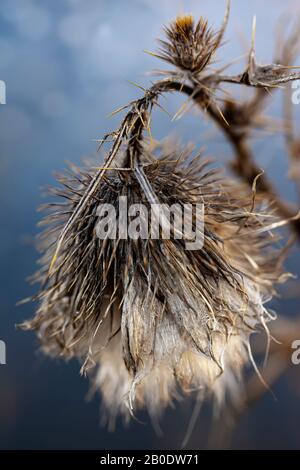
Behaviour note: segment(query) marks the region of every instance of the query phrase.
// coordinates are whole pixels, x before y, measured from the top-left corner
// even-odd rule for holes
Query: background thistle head
[[[160,58],[185,71],[190,71],[194,73],[200,73],[211,61],[214,53],[219,45],[219,41],[218,34],[209,27],[207,20],[202,17],[195,23],[194,18],[189,14],[184,16],[179,16],[167,26],[165,28],[165,32],[167,40],[160,40],[161,47]]]

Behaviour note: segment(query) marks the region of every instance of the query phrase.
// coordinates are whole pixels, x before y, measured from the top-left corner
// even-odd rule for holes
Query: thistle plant
[[[81,364],[81,371],[89,375],[95,388],[100,390],[105,412],[111,426],[119,413],[127,419],[139,409],[145,407],[155,419],[174,400],[198,390],[198,400],[213,396],[220,407],[228,395],[234,400],[246,366],[250,361],[263,382],[263,378],[255,364],[250,345],[250,336],[256,332],[265,332],[268,348],[273,339],[269,331],[269,323],[276,315],[268,309],[267,303],[276,293],[276,286],[288,278],[281,267],[287,250],[273,231],[286,224],[300,237],[300,223],[295,210],[279,198],[274,187],[254,162],[249,141],[254,128],[266,125],[261,113],[270,91],[300,77],[300,73],[289,63],[295,58],[284,51],[272,64],[259,65],[255,55],[255,21],[251,48],[245,69],[238,75],[225,75],[226,67],[215,68],[214,56],[222,45],[229,17],[230,1],[220,31],[213,31],[205,18],[195,22],[192,16],[180,16],[165,28],[165,39],[160,41],[160,50],[153,54],[173,67],[171,71],[160,71],[160,78],[136,100],[121,109],[126,112],[119,128],[101,140],[101,145],[113,142],[105,157],[103,165],[70,166],[69,170],[57,177],[61,187],[50,189],[56,200],[44,208],[48,212],[42,223],[47,227],[40,237],[39,245],[42,252],[41,268],[34,278],[40,285],[40,291],[31,299],[38,302],[37,312],[33,319],[24,323],[23,328],[36,330],[45,353],[68,359],[76,356]],[[187,236],[153,239],[149,236],[133,239],[107,236],[101,239],[97,236],[98,204],[111,204],[119,219],[118,205],[121,197],[126,197],[129,204],[143,203],[147,207],[157,204],[182,206],[200,204],[204,205],[203,246],[195,251],[186,249]],[[182,116],[190,103],[196,106],[218,126],[232,145],[234,156],[232,169],[239,178],[230,177],[189,147],[167,139],[156,143],[150,135],[151,113],[161,96],[170,92],[184,93],[189,99],[176,115]],[[253,89],[253,97],[240,104],[233,98],[220,101],[218,92],[227,82]],[[197,227],[199,215],[192,216],[193,227]]]

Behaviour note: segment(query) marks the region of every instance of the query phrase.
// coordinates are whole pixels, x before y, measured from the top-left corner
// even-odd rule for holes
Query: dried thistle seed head
[[[275,282],[280,280],[280,253],[273,251],[274,240],[267,229],[271,216],[258,204],[254,211],[252,195],[247,194],[244,189],[207,167],[208,163],[201,156],[191,157],[189,149],[172,148],[169,143],[154,151],[145,145],[141,147],[139,174],[134,171],[109,170],[90,201],[84,208],[65,239],[57,258],[54,272],[49,276],[49,266],[55,250],[55,242],[65,224],[83,198],[97,170],[72,168],[72,172],[60,177],[63,189],[53,191],[66,201],[50,207],[51,213],[45,221],[50,225],[42,237],[42,268],[36,277],[42,287],[37,297],[39,305],[36,317],[23,326],[37,331],[45,351],[50,354],[67,358],[77,357],[93,377],[95,387],[101,390],[105,409],[112,422],[119,412],[128,418],[133,409],[146,407],[152,415],[156,415],[181,394],[188,395],[191,390],[200,388],[209,395],[214,394],[220,402],[227,389],[234,389],[249,358],[249,338],[251,333],[263,329],[268,332],[267,323],[272,317],[263,304],[273,295]],[[149,207],[148,192],[165,205],[205,203],[204,245],[202,249],[191,251],[185,249],[185,239],[150,239],[133,239],[120,237],[99,239],[96,231],[99,204],[109,203],[114,206],[119,218],[119,199],[125,195],[129,205],[141,202]]]
[[[179,16],[176,20],[171,23],[165,30],[168,41],[160,40],[162,48],[158,56],[162,59],[183,70],[195,73],[200,73],[210,62],[215,51],[219,45],[219,35],[209,28],[207,20],[201,17],[196,25],[192,16]]]

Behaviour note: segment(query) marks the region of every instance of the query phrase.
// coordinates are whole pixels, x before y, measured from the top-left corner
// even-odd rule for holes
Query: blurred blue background
[[[163,436],[157,437],[148,418],[143,416],[144,424],[132,422],[127,430],[119,422],[115,433],[108,433],[100,424],[98,397],[89,402],[85,400],[89,386],[88,381],[80,376],[77,361],[67,364],[45,358],[39,351],[35,334],[19,332],[14,325],[33,315],[34,306],[30,304],[16,308],[15,303],[35,291],[24,279],[34,271],[37,257],[33,244],[38,218],[36,207],[41,203],[40,188],[53,182],[53,170],[63,169],[67,159],[78,163],[83,156],[96,154],[97,143],[93,141],[118,126],[121,115],[106,118],[110,112],[141,94],[141,90],[131,85],[129,79],[145,87],[152,79],[144,73],[164,65],[142,50],[156,50],[155,38],[162,34],[162,25],[182,12],[207,16],[215,28],[221,24],[225,8],[225,0],[0,0],[0,79],[7,83],[7,105],[0,105],[0,208],[1,212],[0,241],[1,267],[0,294],[0,338],[7,344],[7,364],[0,366],[0,448],[5,449],[153,449],[179,448],[193,407],[190,403],[181,404],[166,414],[162,422]],[[232,437],[231,448],[300,448],[300,430],[299,383],[293,387],[285,376],[274,387],[278,402],[267,394],[241,420]],[[249,46],[253,14],[257,14],[257,56],[263,62],[271,61],[274,49],[274,29],[283,12],[300,15],[297,1],[286,0],[250,1],[234,0],[225,43],[217,57],[224,63],[244,54]],[[168,135],[179,135],[183,141],[192,141],[223,164],[230,158],[230,149],[219,134],[206,123],[204,117],[194,111],[174,124],[163,112],[155,112],[153,133],[158,139]],[[283,138],[273,136],[253,141],[261,166],[266,168],[285,198],[296,200],[296,191],[287,178],[287,164]],[[211,420],[207,410],[198,422],[189,446],[193,448],[209,447],[207,436]],[[285,315],[300,315],[298,299],[276,300],[276,307]],[[163,105],[173,115],[179,107],[183,98],[168,96]],[[280,95],[275,94],[268,111],[279,118],[281,111]],[[288,269],[300,273],[297,249],[288,262]],[[244,66],[244,59],[233,67],[240,71]],[[299,111],[295,108],[296,118],[300,130]],[[242,97],[242,91],[237,89],[237,95]]]

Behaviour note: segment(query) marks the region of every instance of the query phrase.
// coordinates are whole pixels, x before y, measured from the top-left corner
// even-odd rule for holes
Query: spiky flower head
[[[159,40],[162,47],[159,53],[160,58],[185,71],[189,71],[195,73],[200,73],[211,61],[214,53],[220,44],[220,38],[218,33],[209,28],[207,20],[201,17],[196,25],[192,16],[180,16],[167,27],[164,29],[168,40]]]
[[[40,303],[34,319],[25,323],[23,327],[37,330],[44,351],[49,354],[66,358],[77,357],[82,363],[82,370],[92,374],[95,386],[101,390],[105,409],[112,421],[118,413],[128,416],[136,409],[146,407],[152,415],[157,415],[180,394],[188,395],[191,390],[201,388],[208,394],[214,394],[220,402],[227,389],[231,389],[239,380],[244,365],[248,359],[249,338],[252,331],[267,330],[267,323],[271,317],[264,305],[274,292],[274,282],[280,280],[280,256],[274,253],[272,247],[274,240],[269,234],[270,213],[266,214],[259,204],[254,209],[253,198],[244,189],[208,167],[208,162],[198,155],[192,159],[189,149],[172,148],[166,143],[158,155],[143,144],[140,166],[142,180],[132,171],[110,170],[71,230],[61,249],[51,275],[48,270],[55,250],[55,244],[64,225],[83,197],[96,171],[89,168],[80,169],[73,166],[71,171],[59,178],[64,188],[53,191],[66,201],[49,206],[51,213],[43,222],[50,225],[42,236],[42,268],[36,277],[42,287],[36,299]],[[186,250],[184,239],[141,239],[106,238],[102,240],[97,236],[98,206],[103,202],[113,204],[118,215],[120,196],[126,196],[130,205],[139,202],[149,205],[144,182],[160,202],[169,205],[203,203],[205,209],[204,246],[198,250]]]

